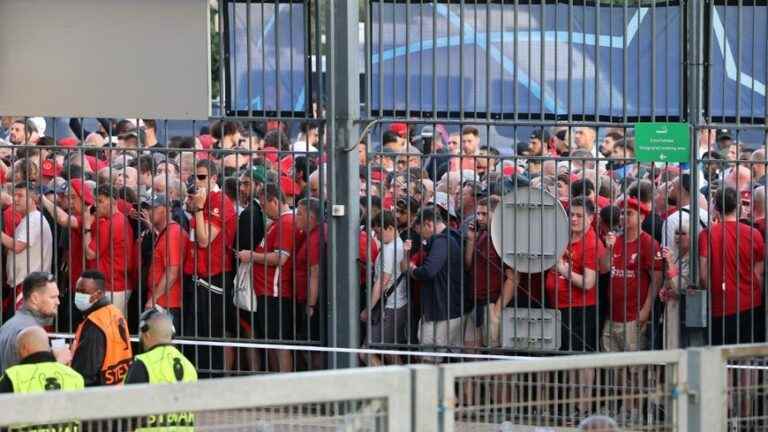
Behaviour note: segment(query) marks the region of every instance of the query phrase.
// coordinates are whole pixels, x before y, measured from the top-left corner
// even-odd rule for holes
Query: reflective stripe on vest
[[[107,385],[121,385],[132,361],[132,352],[127,325],[122,313],[114,305],[109,304],[90,313],[78,327],[72,349],[75,353],[79,344],[82,330],[86,322],[90,321],[100,329],[105,336],[106,341],[105,354],[101,369],[102,381]]]
[[[147,371],[150,384],[165,384],[191,382],[197,381],[197,371],[191,362],[175,347],[168,345],[156,347],[143,354],[137,355],[135,360],[143,363]],[[195,415],[191,412],[180,412],[149,416],[142,420],[143,427],[136,429],[137,432],[162,431],[175,432],[189,432],[194,431]]]
[[[15,393],[41,393],[47,391],[75,391],[84,389],[84,380],[82,376],[69,367],[56,362],[43,362],[31,364],[19,364],[9,368],[5,371],[5,375],[11,382]],[[79,432],[80,426],[78,422],[67,422],[58,424],[42,425],[14,425],[8,428],[9,431],[42,432]]]

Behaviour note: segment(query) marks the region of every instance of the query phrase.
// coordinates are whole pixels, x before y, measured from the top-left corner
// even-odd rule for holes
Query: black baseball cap
[[[535,139],[537,139],[543,142],[545,142],[549,141],[550,136],[548,131],[543,129],[535,129],[531,134],[529,138],[530,140]]]

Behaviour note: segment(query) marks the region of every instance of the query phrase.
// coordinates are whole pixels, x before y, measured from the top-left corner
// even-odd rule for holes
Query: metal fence
[[[679,428],[679,404],[688,402],[675,397],[679,380],[681,351],[665,351],[656,353],[596,355],[520,362],[469,363],[443,366],[442,403],[447,408],[442,418],[445,430],[491,430],[495,426],[506,423],[510,431],[522,427],[562,428],[578,426],[582,420],[593,414],[601,414],[615,419],[622,428],[627,430],[668,431],[687,430]]]
[[[361,370],[336,371],[332,373],[285,374],[272,376],[208,380],[188,385],[158,386],[137,385],[118,388],[89,390],[82,392],[48,393],[41,395],[19,395],[4,398],[3,405],[8,408],[0,416],[0,422],[4,427],[24,425],[39,425],[79,423],[82,429],[101,431],[131,431],[139,427],[163,426],[163,416],[174,415],[187,417],[195,430],[258,431],[264,432],[282,430],[311,431],[411,431],[411,371],[405,368],[387,368],[372,372]]]
[[[733,430],[747,430],[764,428],[768,417],[766,402],[766,363],[768,352],[764,347],[755,347],[753,348],[738,348],[724,351],[724,357],[726,362],[727,400],[728,426]]]
[[[599,414],[615,419],[622,430],[665,431],[698,431],[763,430],[765,418],[764,359],[768,351],[763,344],[647,352],[602,354],[492,362],[377,368],[233,378],[161,386],[131,385],[114,388],[89,389],[79,392],[47,392],[43,394],[3,396],[0,426],[78,423],[90,430],[130,430],[162,418],[161,413],[194,417],[195,430],[291,430],[314,431],[326,430],[467,431],[530,430],[573,431],[586,416]],[[592,380],[581,379],[590,372]]]
[[[52,238],[51,268],[63,293],[56,330],[73,333],[80,318],[72,303],[76,264],[124,254],[135,262],[105,263],[101,269],[131,287],[124,306],[120,290],[107,290],[124,311],[132,334],[139,314],[152,301],[148,294],[171,274],[149,280],[152,258],[177,249],[169,239],[154,245],[152,223],[142,213],[142,199],[162,191],[173,198],[170,206],[192,239],[192,268],[180,271],[182,305],[175,305],[180,336],[201,342],[187,354],[212,375],[312,369],[355,364],[357,355],[296,354],[302,345],[408,351],[408,355],[367,355],[361,359],[370,364],[413,362],[421,351],[432,362],[436,351],[472,355],[628,351],[765,340],[765,310],[761,244],[768,233],[760,216],[768,209],[763,189],[765,170],[765,68],[765,5],[712,1],[600,1],[590,2],[281,2],[221,1],[212,3],[212,83],[216,115],[193,123],[145,119],[144,125],[114,119],[8,118],[1,131],[12,145],[2,145],[6,208],[17,207],[16,180],[47,183],[51,204],[37,203],[47,216]],[[90,235],[97,245],[107,245],[92,258],[70,240],[86,236],[84,226],[70,228],[69,192],[57,193],[79,176],[95,184],[112,184],[114,197],[103,213],[122,206],[135,241],[116,245],[97,231]],[[633,128],[636,121],[681,122],[690,125],[691,157],[687,163],[638,163]],[[714,227],[721,185],[742,188],[735,214],[760,232],[717,243],[708,232],[705,249],[725,257],[736,244],[740,260],[700,261],[700,231]],[[207,245],[187,193],[216,184],[229,198],[220,200],[228,242]],[[436,289],[433,274],[422,262],[430,245],[423,245],[441,220],[450,229],[443,285]],[[28,250],[6,255],[3,319],[12,315],[19,278],[32,264]],[[623,220],[631,197],[644,206],[640,247]],[[241,226],[231,214],[246,209],[256,197],[266,218],[261,238],[256,234],[259,217],[247,211]],[[318,218],[307,218],[308,238],[295,225],[279,230],[281,213],[297,221],[316,209]],[[420,268],[415,277],[398,278],[402,261]],[[721,275],[736,274],[719,290],[711,284]],[[9,215],[3,226],[13,237],[17,222]],[[249,251],[257,264],[239,266],[238,261]],[[247,342],[273,344],[273,348],[241,348]],[[278,189],[274,207],[263,191]],[[210,207],[202,213],[207,227],[214,214]],[[226,262],[221,273],[202,270]],[[240,283],[253,271],[250,289]],[[430,220],[418,218],[426,207]]]

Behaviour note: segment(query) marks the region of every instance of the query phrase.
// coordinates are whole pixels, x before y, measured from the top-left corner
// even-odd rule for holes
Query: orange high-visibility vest
[[[113,385],[122,384],[132,360],[132,352],[126,320],[117,308],[110,304],[100,308],[89,314],[86,318],[78,327],[71,352],[76,352],[80,342],[81,333],[86,321],[90,321],[104,333],[106,341],[105,354],[101,369],[102,379],[106,385]]]

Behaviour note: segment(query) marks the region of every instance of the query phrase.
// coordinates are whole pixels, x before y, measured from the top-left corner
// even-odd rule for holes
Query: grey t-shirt
[[[0,327],[0,374],[3,374],[6,369],[19,363],[20,361],[16,346],[16,339],[18,334],[26,328],[36,326],[44,326],[49,324],[49,320],[35,315],[25,307],[22,307],[13,317]]]

